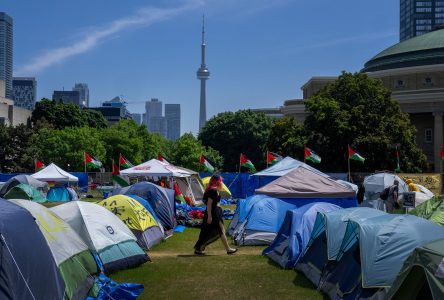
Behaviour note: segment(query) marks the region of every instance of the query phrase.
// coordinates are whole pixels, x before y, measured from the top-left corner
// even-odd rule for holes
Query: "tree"
[[[212,162],[216,164],[214,167],[219,166],[222,161],[222,157],[214,150],[206,150],[202,143],[193,136],[192,133],[187,133],[178,138],[173,145],[171,153],[172,160],[176,165],[180,166],[196,171],[204,171],[202,164],[200,164],[199,160],[201,153],[207,157],[212,160]]]
[[[268,142],[268,147],[269,151],[276,152],[281,155],[286,156],[290,156],[294,158],[303,160],[303,148],[307,141],[306,135],[303,124],[299,123],[295,118],[291,117],[283,117],[283,118],[276,120],[271,128],[270,136]]]
[[[87,126],[95,128],[106,128],[108,125],[106,120],[101,112],[94,110],[88,109],[84,109],[82,112],[82,116],[84,120],[84,122]]]
[[[210,147],[219,152],[222,157],[224,162],[223,169],[227,171],[237,171],[239,167],[239,159],[240,153],[244,153],[255,165],[259,169],[265,166],[265,158],[266,146],[272,124],[274,120],[262,113],[257,113],[250,110],[241,110],[236,112],[227,112],[221,113],[210,119],[202,129],[199,135],[199,140],[201,140],[203,145]]]
[[[344,72],[334,83],[328,85],[311,98],[305,101],[306,110],[309,114],[305,121],[305,129],[308,133],[308,141],[318,152],[322,158],[322,169],[326,171],[347,171],[347,148],[348,144],[366,158],[365,164],[352,161],[352,168],[359,171],[394,170],[396,166],[395,151],[394,146],[400,144],[401,170],[408,172],[418,172],[426,167],[426,157],[416,145],[415,138],[415,128],[410,122],[408,114],[402,112],[398,102],[391,99],[390,91],[383,86],[382,81],[370,78],[365,73],[357,73],[353,74]]]
[[[12,126],[0,125],[0,172],[29,172],[33,170],[33,149],[31,141],[31,138],[33,134],[33,130],[22,124],[15,127]]]

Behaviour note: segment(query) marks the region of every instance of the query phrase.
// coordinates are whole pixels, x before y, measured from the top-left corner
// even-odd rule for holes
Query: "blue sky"
[[[370,1],[342,0],[338,1],[288,0],[184,0],[146,1],[87,0],[65,1],[56,0],[20,1],[3,1],[0,9],[14,18],[14,76],[34,76],[38,83],[38,98],[51,97],[53,90],[71,90],[75,82],[87,82],[90,90],[90,105],[97,106],[102,102],[120,95],[127,99],[130,112],[144,112],[144,101],[157,98],[165,103],[180,103],[182,111],[181,131],[197,133],[198,126],[199,84],[195,75],[200,63],[201,20],[204,12],[206,17],[207,64],[212,76],[207,83],[207,118],[220,112],[251,108],[280,107],[284,100],[303,97],[300,88],[311,76],[336,76],[343,70],[354,72],[360,70],[365,62],[387,47],[399,41],[399,1],[376,0]]]

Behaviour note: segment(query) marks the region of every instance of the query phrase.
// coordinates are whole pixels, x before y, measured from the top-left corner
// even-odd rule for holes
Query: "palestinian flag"
[[[37,159],[35,159],[35,172],[37,172],[41,170],[46,167],[44,163]]]
[[[321,157],[308,147],[304,146],[304,159],[312,162],[315,163],[319,164],[321,161]]]
[[[401,172],[400,165],[400,157],[399,152],[400,151],[396,150],[397,166],[395,169],[395,172],[399,173]]]
[[[201,154],[200,159],[200,163],[203,164],[203,165],[207,172],[214,172],[214,168],[208,161],[203,154],[202,156]]]
[[[122,154],[120,154],[119,160],[119,164],[120,168],[130,168],[134,166],[134,165],[130,163],[127,159],[124,158]]]
[[[348,155],[349,159],[355,160],[364,163],[365,159],[361,155],[356,152],[348,145]]]
[[[164,158],[166,157],[164,157],[159,153],[161,152],[158,152],[157,159],[158,160],[163,162],[167,164],[171,164]]]
[[[440,157],[443,162],[444,160],[444,151],[442,148],[440,151]]]
[[[175,194],[175,200],[176,200],[183,204],[186,203],[185,199],[177,183],[175,181],[173,187]]]
[[[282,156],[279,155],[275,153],[268,151],[267,152],[267,165],[271,165],[270,166],[282,160]]]
[[[128,178],[125,177],[120,175],[120,171],[119,171],[118,167],[115,166],[114,161],[112,163],[112,176],[113,182],[121,187],[124,187],[129,186],[129,182]]]
[[[243,154],[241,152],[240,157],[240,166],[248,169],[253,172],[256,171],[255,167],[251,161]]]
[[[91,156],[87,153],[85,151],[84,156],[85,154],[85,159],[84,161],[86,165],[92,168],[100,169],[102,167],[102,163],[98,160],[97,160]]]

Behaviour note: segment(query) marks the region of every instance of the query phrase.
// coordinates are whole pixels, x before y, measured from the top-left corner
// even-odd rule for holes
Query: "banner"
[[[441,174],[437,173],[424,173],[420,174],[408,173],[402,173],[398,174],[395,175],[397,175],[405,181],[410,178],[415,184],[419,184],[425,187],[430,190],[430,191],[436,195],[441,195],[442,185],[442,183]]]

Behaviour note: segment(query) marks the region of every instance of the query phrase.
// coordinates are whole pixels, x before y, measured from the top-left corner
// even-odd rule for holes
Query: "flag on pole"
[[[241,152],[240,157],[240,166],[248,169],[253,172],[256,171],[255,167],[251,161],[243,154]]]
[[[181,192],[180,188],[176,182],[174,182],[173,187],[175,194],[175,200],[176,200],[183,204],[186,203],[185,199],[182,192]]]
[[[44,163],[37,159],[35,159],[35,172],[37,172],[41,170],[46,167]]]
[[[120,172],[118,168],[114,163],[114,161],[112,161],[112,178],[115,184],[119,185],[120,187],[124,187],[129,186],[129,182],[128,178],[120,175]]]
[[[397,173],[401,172],[400,165],[400,158],[398,149],[396,149],[396,151],[397,165],[395,171],[395,172],[399,172]]]
[[[200,157],[200,163],[203,164],[203,165],[207,172],[214,172],[214,168],[205,157],[206,156],[202,155]]]
[[[271,165],[270,166],[278,162],[283,159],[282,156],[279,155],[275,153],[271,152],[267,150],[267,165]]]
[[[355,151],[348,145],[348,158],[352,160],[360,161],[360,162],[364,163],[365,159],[365,158],[360,155],[360,154]]]
[[[321,157],[316,153],[312,150],[304,145],[304,159],[312,162],[315,163],[319,164],[321,161]]]
[[[125,168],[129,168],[135,166],[125,158],[124,158],[122,154],[120,154],[119,160],[119,164],[122,169],[122,167]]]
[[[444,160],[444,151],[442,148],[440,151],[440,157],[443,162]]]
[[[89,167],[100,169],[102,167],[102,163],[98,160],[91,156],[87,153],[85,151],[85,156],[84,161],[86,166],[91,166]]]
[[[166,158],[162,156],[160,152],[158,152],[157,159],[158,160],[163,162],[167,164],[171,164],[165,159]]]

